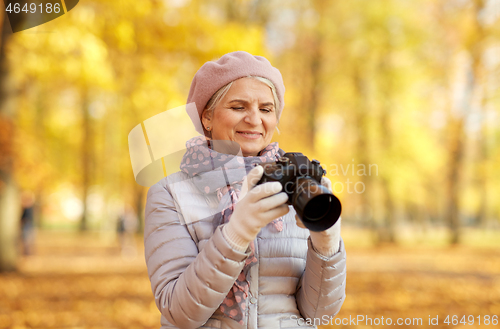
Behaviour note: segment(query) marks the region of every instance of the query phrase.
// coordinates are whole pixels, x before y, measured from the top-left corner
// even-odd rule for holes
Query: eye
[[[272,112],[272,109],[264,108],[263,108],[260,110],[267,113]]]
[[[245,108],[241,107],[231,107],[231,109],[238,110],[242,110]]]

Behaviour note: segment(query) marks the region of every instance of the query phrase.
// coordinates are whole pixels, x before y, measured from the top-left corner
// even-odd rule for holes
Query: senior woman
[[[280,73],[266,58],[239,51],[224,55],[218,60],[205,63],[198,71],[193,79],[187,103],[195,102],[197,111],[194,124],[200,128],[202,123],[204,136],[198,136],[186,142],[187,149],[178,172],[168,176],[150,188],[147,198],[145,232],[145,256],[156,304],[160,311],[162,328],[313,328],[320,324],[327,324],[340,309],[345,297],[345,252],[340,233],[340,220],[328,230],[321,232],[311,232],[303,226],[292,207],[287,205],[287,196],[278,182],[256,185],[263,173],[263,168],[258,163],[275,161],[285,153],[272,138],[284,106],[284,84]],[[321,183],[331,190],[330,180],[324,179]]]

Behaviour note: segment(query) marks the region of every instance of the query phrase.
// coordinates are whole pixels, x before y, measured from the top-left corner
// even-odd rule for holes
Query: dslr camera
[[[342,207],[339,199],[320,183],[322,176],[326,174],[326,170],[321,166],[318,160],[310,160],[301,153],[292,153],[286,153],[275,162],[262,163],[264,170],[262,177],[256,185],[268,182],[280,182],[289,199],[287,203],[293,206],[297,214],[306,228],[312,231],[323,231],[334,225],[340,216]]]

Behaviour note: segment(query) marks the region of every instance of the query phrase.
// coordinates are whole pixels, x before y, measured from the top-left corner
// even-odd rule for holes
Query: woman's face
[[[240,145],[243,156],[255,156],[270,143],[273,134],[277,123],[276,111],[272,92],[269,86],[262,82],[251,78],[242,78],[233,82],[229,90],[216,107],[211,115],[205,111],[202,116],[203,123],[205,127],[211,127],[212,137],[213,140],[228,140],[236,142]]]

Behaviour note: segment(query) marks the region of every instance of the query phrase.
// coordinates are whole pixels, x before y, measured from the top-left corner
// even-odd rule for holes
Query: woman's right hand
[[[224,229],[226,237],[234,244],[246,249],[249,243],[254,240],[261,228],[276,219],[288,213],[289,209],[287,204],[288,198],[286,192],[281,192],[283,186],[278,182],[272,182],[256,185],[262,176],[263,170],[263,166],[257,166],[250,171],[243,182],[240,198],[236,205],[233,213],[230,218],[229,223],[225,225]]]

